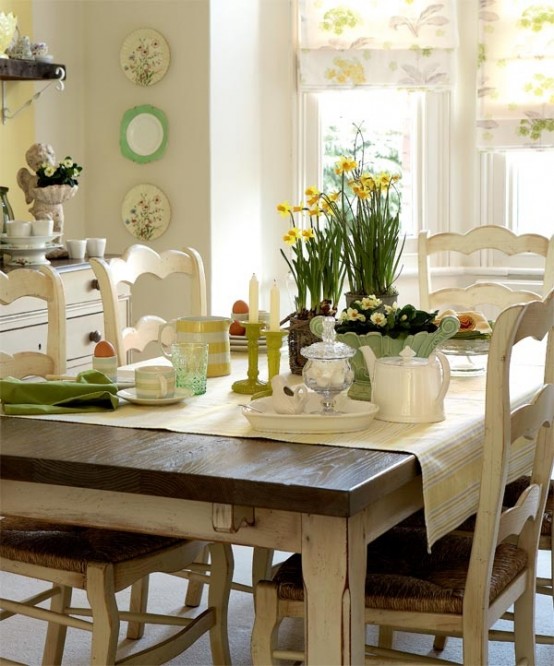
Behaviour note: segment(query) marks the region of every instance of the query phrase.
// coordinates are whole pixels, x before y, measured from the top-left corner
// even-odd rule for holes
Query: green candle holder
[[[271,396],[272,393],[271,378],[279,374],[280,368],[281,349],[283,337],[288,334],[288,330],[270,331],[266,330],[265,334],[267,346],[268,366],[268,382],[265,389],[253,395],[253,399]]]
[[[253,395],[267,388],[268,383],[258,379],[259,372],[258,367],[259,348],[258,341],[261,335],[261,331],[266,325],[260,322],[241,322],[246,329],[246,333],[248,352],[248,364],[247,379],[239,380],[235,381],[232,385],[232,390],[237,393]]]

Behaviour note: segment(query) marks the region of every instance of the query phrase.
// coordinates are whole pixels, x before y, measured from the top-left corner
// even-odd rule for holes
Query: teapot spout
[[[376,358],[375,354],[372,349],[369,345],[363,345],[358,348],[362,354],[368,370],[369,377],[372,378],[374,373]]]

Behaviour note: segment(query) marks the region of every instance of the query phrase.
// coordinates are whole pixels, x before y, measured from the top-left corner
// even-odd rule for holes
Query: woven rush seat
[[[367,608],[377,608],[436,613],[461,613],[472,542],[470,537],[448,535],[434,544],[431,555],[427,551],[426,536],[423,530],[395,528],[367,546],[368,560],[365,584],[365,604]],[[526,566],[527,560],[525,552],[511,544],[500,544],[495,557],[491,582],[491,603]],[[296,554],[287,559],[280,567],[273,579],[277,586],[279,600],[304,601],[300,555]]]
[[[16,517],[7,517],[0,520],[0,555],[5,558],[42,566],[76,572],[85,574],[89,561],[112,563],[118,563],[152,553],[160,549],[179,543],[180,539],[100,529],[58,525]]]

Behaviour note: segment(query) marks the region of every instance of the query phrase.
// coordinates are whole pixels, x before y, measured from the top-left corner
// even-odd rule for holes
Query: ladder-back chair
[[[534,615],[536,554],[541,523],[554,457],[554,384],[544,381],[529,402],[516,408],[510,406],[510,369],[513,346],[528,338],[547,339],[546,364],[554,365],[554,292],[545,300],[510,306],[499,315],[492,336],[486,382],[485,433],[480,495],[474,535],[449,534],[435,543],[429,555],[425,531],[397,526],[369,545],[365,593],[365,623],[403,631],[460,636],[463,641],[463,663],[467,666],[488,663],[489,629],[509,607],[514,606],[516,663],[534,663]],[[252,640],[253,661],[255,665],[275,664],[277,658],[287,659],[286,650],[278,650],[278,628],[284,617],[302,617],[304,610],[301,555],[295,554],[281,566],[271,581],[261,581],[256,587],[256,614]],[[503,501],[513,443],[521,441],[528,440],[527,451],[531,470],[530,482],[513,508],[505,509]],[[406,664],[415,661],[437,663],[436,659],[375,646],[366,646],[366,663],[382,663],[383,658],[395,658]],[[298,661],[298,651],[289,656]]]
[[[516,234],[506,228],[495,225],[486,225],[472,229],[466,233],[440,233],[432,235],[426,230],[420,232],[418,239],[418,259],[420,307],[428,310],[452,308],[476,310],[483,306],[492,306],[496,313],[513,304],[544,298],[554,287],[554,234],[551,238],[536,234]],[[544,271],[543,281],[537,280],[536,291],[506,285],[501,282],[503,269],[496,281],[489,277],[486,281],[477,281],[462,287],[448,287],[437,290],[432,274],[431,263],[432,257],[441,253],[448,253],[449,258],[472,255],[479,252],[484,253],[497,252],[502,254],[507,267],[508,259],[526,255],[540,256]],[[554,503],[554,481],[551,481],[538,549],[550,552],[550,579],[540,575],[537,580],[537,593],[552,597],[554,605],[554,534],[553,525]],[[507,487],[506,501],[510,502],[512,497],[519,496],[518,490],[529,482],[529,478],[522,478]],[[512,640],[514,635],[510,632],[495,632],[499,639]],[[554,636],[538,636],[537,640],[542,643],[554,644]],[[440,639],[434,644],[438,650],[444,645]],[[550,377],[549,381],[554,381],[554,377]]]
[[[63,375],[66,370],[66,317],[63,285],[57,271],[46,265],[36,269],[26,268],[18,268],[5,273],[0,271],[0,303],[6,306],[21,298],[32,297],[45,301],[48,319],[46,329],[45,352],[38,349],[19,351],[12,354],[0,350],[0,379],[10,376],[22,379],[32,376],[43,377],[47,375]]]
[[[90,264],[98,281],[104,312],[104,338],[113,344],[117,354],[119,366],[127,363],[127,353],[132,350],[143,351],[147,344],[158,340],[159,327],[166,321],[156,314],[144,315],[127,327],[123,324],[119,308],[117,287],[122,283],[132,285],[142,276],[147,274],[152,275],[162,280],[171,275],[180,274],[186,275],[190,283],[189,298],[182,301],[192,315],[207,315],[206,280],[202,258],[195,249],[169,250],[159,253],[146,245],[136,244],[126,249],[122,256],[108,261],[98,258],[90,258]],[[131,295],[131,319],[133,308],[133,300]],[[186,288],[180,293],[187,294]]]

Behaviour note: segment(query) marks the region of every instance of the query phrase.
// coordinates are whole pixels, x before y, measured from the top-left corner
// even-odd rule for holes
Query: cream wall
[[[247,282],[254,271],[262,282],[260,307],[266,306],[266,296],[273,278],[284,284],[284,263],[279,254],[281,242],[275,204],[292,191],[291,146],[293,75],[289,0],[44,0],[14,0],[14,12],[33,7],[32,39],[46,41],[57,60],[67,65],[68,75],[64,93],[50,89],[28,110],[1,131],[18,138],[4,171],[14,174],[24,163],[24,152],[35,140],[52,144],[60,158],[70,153],[84,168],[77,196],[65,205],[66,236],[107,236],[109,253],[118,253],[135,240],[125,229],[121,220],[121,203],[128,190],[140,183],[154,183],[165,192],[171,204],[172,220],[167,232],[150,244],[157,250],[191,244],[201,252],[206,263],[213,313],[228,314],[234,300],[247,297]],[[147,103],[161,108],[168,116],[169,142],[164,158],[142,166],[123,158],[118,145],[121,116],[128,108]],[[144,26],[156,29],[167,39],[172,54],[167,76],[151,87],[139,87],[126,78],[119,64],[121,44],[129,33]],[[160,299],[154,284],[140,293],[145,309]],[[177,297],[165,303],[167,316],[180,313]]]

